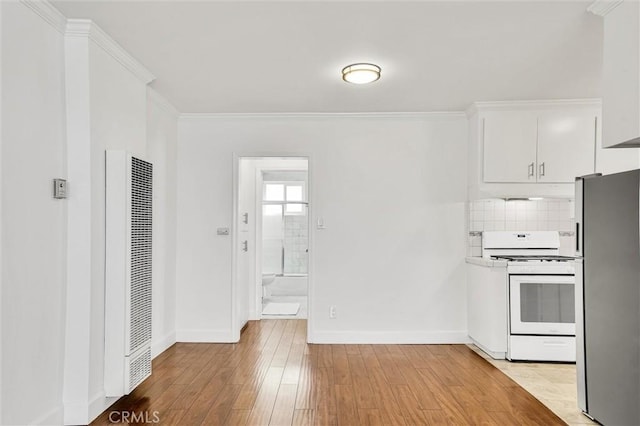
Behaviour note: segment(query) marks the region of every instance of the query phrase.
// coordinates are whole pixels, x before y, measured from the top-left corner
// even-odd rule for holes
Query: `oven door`
[[[536,335],[560,335],[575,336],[575,277],[571,275],[509,275],[510,287],[510,334]]]

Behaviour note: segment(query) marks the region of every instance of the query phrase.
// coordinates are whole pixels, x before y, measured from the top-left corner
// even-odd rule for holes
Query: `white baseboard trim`
[[[89,422],[93,421],[96,418],[101,414],[120,398],[116,397],[106,397],[105,392],[101,391],[92,398],[89,403],[89,408],[88,412],[89,416]]]
[[[215,343],[238,343],[238,336],[234,336],[231,330],[200,329],[184,329],[176,331],[176,342],[185,342],[194,343],[198,342]]]
[[[64,425],[76,425],[89,424],[119,399],[116,397],[106,397],[104,391],[96,393],[88,402],[69,402],[65,403],[64,412]]]
[[[242,322],[240,327],[240,331],[242,331],[243,328],[245,328],[250,320],[248,319],[247,319]]]
[[[174,331],[169,333],[163,337],[153,341],[151,347],[151,351],[152,359],[156,358],[159,355],[166,350],[176,342],[176,332]]]
[[[37,419],[28,423],[28,424],[33,425],[57,425],[62,423],[64,415],[64,410],[63,406],[58,406],[47,413],[41,416]]]
[[[309,343],[330,344],[463,344],[472,343],[466,330],[462,331],[386,331],[382,332],[374,331],[314,331],[309,337]]]
[[[505,351],[494,351],[490,350],[473,339],[470,339],[472,344],[476,346],[488,355],[494,359],[506,359],[506,348]]]
[[[64,425],[78,425],[87,424],[90,422],[88,418],[88,403],[84,402],[64,402]]]

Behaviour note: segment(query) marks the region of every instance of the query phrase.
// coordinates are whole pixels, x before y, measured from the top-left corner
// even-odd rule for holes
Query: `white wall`
[[[463,114],[433,114],[420,116],[398,115],[346,116],[221,117],[183,116],[179,122],[178,145],[178,191],[177,324],[177,340],[229,338],[232,323],[231,300],[232,243],[230,239],[216,237],[215,228],[233,224],[232,155],[290,155],[309,156],[312,223],[323,218],[327,229],[311,231],[310,340],[317,342],[466,342],[466,315],[464,257],[466,252],[465,218],[467,147],[467,121]],[[338,319],[327,318],[330,305],[337,306]]]
[[[2,340],[2,376],[0,383],[2,398],[2,424],[60,424],[62,420],[62,376],[64,341],[64,307],[66,256],[66,201],[52,199],[52,178],[66,177],[63,37],[53,18],[51,25],[21,2],[1,2],[2,108],[2,189],[2,304],[1,308]]]
[[[153,290],[153,321],[152,330],[153,336],[152,353],[154,357],[175,343],[175,316],[176,274],[175,270],[176,250],[176,202],[177,166],[176,162],[177,148],[177,127],[178,113],[172,105],[149,87],[147,107],[147,157],[153,164],[153,270],[152,274]]]
[[[104,383],[105,203],[105,150],[124,150],[144,159],[159,160],[159,169],[153,171],[159,185],[153,189],[156,193],[154,218],[159,220],[154,229],[160,231],[160,239],[154,242],[153,250],[157,261],[173,253],[163,245],[172,240],[173,215],[171,204],[175,202],[175,191],[167,179],[170,173],[175,180],[174,157],[166,158],[175,154],[175,112],[160,112],[157,105],[153,106],[147,116],[147,83],[154,77],[118,46],[91,21],[73,20],[68,23],[65,49],[66,69],[68,152],[69,178],[75,189],[70,195],[69,205],[67,323],[64,396],[66,424],[87,424],[115,400],[104,396]],[[165,295],[171,299],[175,279],[169,275],[166,280],[160,280],[160,288],[153,290],[160,298],[154,301],[154,308],[167,313],[167,319],[155,317],[161,335],[154,334],[157,351],[164,344],[170,344],[172,332],[171,308],[167,309]],[[154,267],[154,278],[161,272],[161,264]],[[170,261],[165,265],[170,272],[172,268]],[[169,343],[162,341],[168,335]],[[148,126],[152,134],[147,137]],[[158,104],[159,98],[151,103]]]
[[[159,353],[175,341],[175,268],[177,111],[165,100],[153,92],[147,93],[147,83],[154,77],[89,21],[68,21],[47,2],[1,2],[2,38],[2,143],[1,155],[2,209],[1,226],[2,337],[1,424],[86,424],[114,401],[104,397],[103,380],[104,350],[104,153],[106,149],[123,149],[154,162],[154,280],[154,353]],[[56,177],[68,178],[68,200],[52,199],[52,179]]]
[[[104,305],[105,229],[105,150],[125,150],[146,160],[146,122],[147,118],[146,107],[147,103],[146,83],[128,70],[101,48],[92,42],[89,49],[90,70],[91,130],[91,249],[91,321],[89,396],[96,408],[101,405],[104,410],[112,401],[104,397]],[[90,418],[96,411],[101,412],[90,407]],[[102,404],[98,402],[104,400]]]

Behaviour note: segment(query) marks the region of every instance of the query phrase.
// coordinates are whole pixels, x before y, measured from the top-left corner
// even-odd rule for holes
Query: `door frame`
[[[313,157],[309,153],[303,152],[272,153],[240,152],[233,152],[233,167],[232,192],[233,196],[232,227],[232,253],[231,330],[234,342],[240,340],[240,332],[245,323],[241,324],[239,318],[238,281],[238,270],[239,256],[241,248],[239,240],[240,236],[239,225],[241,221],[239,207],[240,159],[292,159],[307,160],[307,186],[308,216],[308,249],[307,302],[307,341],[312,342],[312,320],[313,316],[312,309],[314,264],[314,234],[312,224],[312,220],[314,212],[313,201],[314,194],[313,165]],[[255,216],[256,224],[254,228],[253,236],[257,241],[258,215]],[[256,268],[254,280],[258,278],[257,260],[258,252],[255,257]],[[248,303],[257,304],[258,294],[255,298]]]

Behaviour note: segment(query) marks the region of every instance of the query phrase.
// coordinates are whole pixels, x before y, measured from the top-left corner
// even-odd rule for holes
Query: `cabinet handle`
[[[533,162],[528,165],[528,176],[529,178],[534,176],[534,164]]]
[[[545,176],[545,164],[546,163],[542,162],[539,167],[539,176]]]

